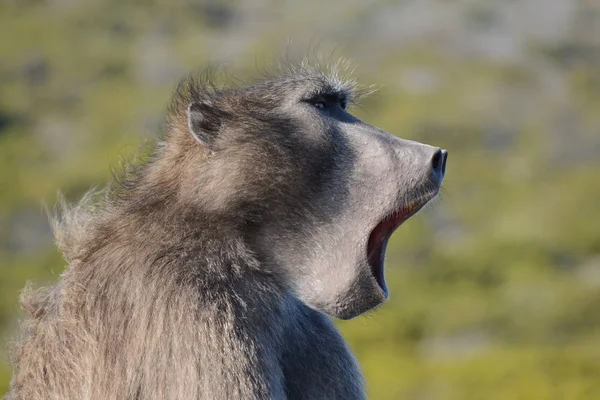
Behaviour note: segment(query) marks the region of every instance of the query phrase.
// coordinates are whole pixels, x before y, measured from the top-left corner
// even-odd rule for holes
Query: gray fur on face
[[[381,304],[387,296],[382,267],[385,245],[393,230],[435,195],[443,177],[445,154],[432,147],[399,139],[348,114],[344,108],[356,91],[355,85],[305,65],[241,89],[217,89],[203,81],[188,78],[177,88],[169,114],[170,127],[146,162],[128,169],[117,186],[97,201],[93,192],[75,206],[65,206],[54,222],[56,241],[70,264],[55,287],[23,291],[22,304],[29,316],[23,323],[23,336],[13,347],[14,374],[7,399],[363,399],[363,381],[356,362],[329,317],[351,318]]]

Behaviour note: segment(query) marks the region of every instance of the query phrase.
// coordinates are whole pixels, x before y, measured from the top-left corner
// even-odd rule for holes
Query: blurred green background
[[[336,55],[353,58],[362,83],[379,85],[380,91],[366,99],[356,115],[400,136],[447,148],[450,154],[445,188],[440,199],[395,233],[388,250],[387,273],[392,297],[380,310],[340,325],[363,367],[371,399],[600,399],[600,3],[596,0],[416,0],[368,2],[357,0],[331,2],[252,0],[228,1],[140,0],[2,0],[0,4],[0,336],[4,348],[18,329],[18,293],[28,279],[40,284],[55,282],[65,265],[54,246],[42,203],[54,205],[58,189],[74,200],[92,186],[102,185],[110,179],[112,166],[158,132],[175,82],[189,71],[210,61],[254,70],[285,49],[287,38],[304,50],[322,42],[337,45]],[[12,370],[4,353],[0,359],[0,395],[6,391]]]

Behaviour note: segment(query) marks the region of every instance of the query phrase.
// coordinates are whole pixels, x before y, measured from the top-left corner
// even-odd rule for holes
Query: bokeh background
[[[387,268],[391,296],[388,304],[371,314],[339,325],[363,366],[371,399],[600,399],[600,2],[596,0],[507,0],[299,1],[249,0],[227,1],[149,0],[1,0],[0,5],[0,336],[3,349],[18,329],[18,293],[28,279],[42,285],[55,281],[66,265],[54,247],[42,202],[53,205],[59,189],[71,200],[111,178],[111,167],[161,130],[163,114],[176,81],[192,69],[213,61],[252,71],[288,49],[307,50],[336,48],[335,56],[353,58],[361,82],[378,84],[380,91],[366,99],[356,113],[364,119],[398,135],[447,148],[450,154],[445,188],[438,202],[408,222],[394,236],[389,246]],[[0,360],[0,395],[7,390],[11,369],[4,351]]]

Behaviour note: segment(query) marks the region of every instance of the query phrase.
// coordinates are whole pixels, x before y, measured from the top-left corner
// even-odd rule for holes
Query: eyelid
[[[336,97],[319,94],[305,98],[302,101],[310,104],[320,109],[327,109],[331,105],[339,104],[341,108],[345,110],[348,104],[347,96]]]
[[[318,96],[314,96],[311,98],[311,102],[316,103],[322,102],[324,103],[328,103],[328,98],[327,100],[326,96],[320,95],[316,95]]]
[[[324,96],[320,95],[315,95],[317,96],[311,96],[311,97],[304,100],[303,101],[307,103],[320,109],[326,109],[328,105],[328,101],[327,100]],[[322,104],[323,106],[321,107],[317,106],[318,104]]]

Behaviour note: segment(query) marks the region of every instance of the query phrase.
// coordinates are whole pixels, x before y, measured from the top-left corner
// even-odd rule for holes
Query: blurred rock
[[[508,150],[515,145],[517,134],[513,128],[509,126],[500,124],[489,124],[483,131],[483,145],[489,150],[495,152],[499,152]]]
[[[7,130],[14,125],[21,124],[25,122],[23,117],[10,113],[7,111],[0,109],[0,136]]]
[[[26,81],[31,85],[41,85],[47,82],[49,75],[49,67],[47,61],[41,56],[37,55],[31,57],[24,65],[22,68],[22,73]]]
[[[433,337],[423,340],[419,345],[419,353],[424,360],[431,362],[445,362],[475,356],[489,350],[493,347],[493,342],[489,335],[483,332],[475,331],[449,336]]]
[[[80,129],[74,121],[70,119],[60,118],[56,116],[51,116],[41,118],[34,130],[34,133],[39,142],[43,145],[44,149],[55,159],[59,159],[66,156],[77,148],[81,138]]]
[[[177,61],[171,51],[172,43],[166,38],[155,32],[149,32],[144,34],[136,47],[138,53],[134,60],[137,67],[137,75],[142,84],[156,86],[171,85],[179,79],[183,73],[183,68]]]
[[[5,246],[6,251],[13,253],[19,253],[26,254],[38,251],[52,245],[53,239],[51,228],[47,217],[41,209],[37,211],[33,210],[21,210],[13,214],[8,221],[9,239]]]
[[[191,4],[188,6],[192,12],[196,13],[207,26],[213,29],[225,30],[235,23],[237,23],[241,16],[238,12],[238,8],[232,4],[220,1],[212,0],[206,0]]]
[[[442,78],[438,72],[430,68],[414,68],[406,70],[402,73],[400,82],[401,90],[407,93],[417,95],[426,95],[434,93],[437,91],[443,82]]]
[[[577,268],[576,276],[579,278],[584,285],[592,287],[600,287],[600,254],[586,260],[586,261]]]
[[[472,239],[472,236],[463,222],[455,215],[452,212],[445,202],[446,189],[443,187],[438,199],[432,205],[427,207],[423,212],[423,217],[429,226],[435,245],[447,252],[459,252],[463,250],[468,249]]]

